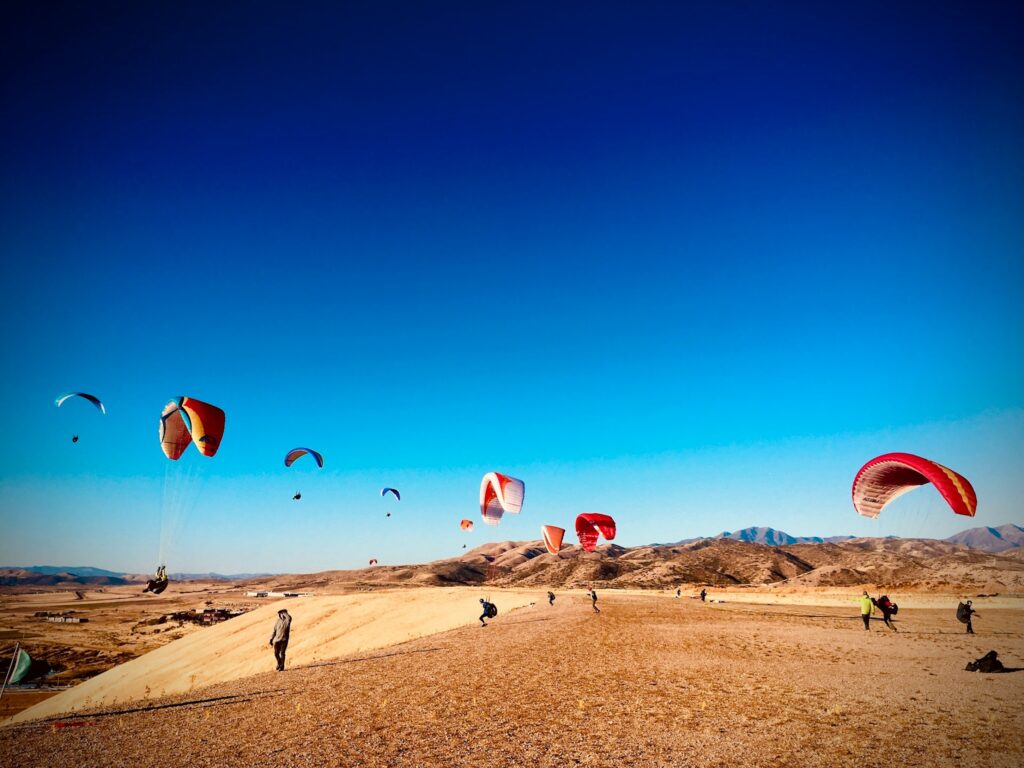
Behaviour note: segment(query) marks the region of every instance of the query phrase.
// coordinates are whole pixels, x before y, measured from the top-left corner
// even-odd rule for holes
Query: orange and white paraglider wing
[[[610,516],[600,513],[583,513],[577,516],[575,525],[577,534],[582,548],[589,553],[595,551],[599,534],[607,540],[613,540],[616,534],[616,523]]]
[[[191,421],[191,430],[192,438],[200,452],[205,456],[210,457],[214,456],[219,448],[224,432],[226,419],[225,412],[218,407],[184,396],[181,403],[181,407],[188,415]]]
[[[473,531],[474,525],[472,521],[468,519],[462,519],[460,522],[460,528],[465,531]]]
[[[161,413],[159,428],[159,436],[162,450],[169,459],[177,461],[192,441],[191,434],[188,425],[179,405],[181,397],[167,403]]]
[[[933,484],[956,514],[974,517],[977,507],[977,497],[972,485],[965,477],[946,467],[928,459],[908,453],[890,453],[876,457],[865,464],[856,475],[852,487],[852,498],[855,509],[860,515],[872,518],[877,517],[883,508],[901,495],[927,483]]]
[[[480,506],[482,518],[486,524],[494,526],[498,525],[504,513],[518,514],[521,510],[525,494],[525,482],[493,471],[483,477],[480,490]]]
[[[541,529],[545,546],[549,553],[554,554],[558,554],[562,543],[565,532],[563,528],[551,525],[544,525]]]

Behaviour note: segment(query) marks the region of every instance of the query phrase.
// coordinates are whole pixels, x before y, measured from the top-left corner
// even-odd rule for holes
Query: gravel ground
[[[218,685],[143,705],[0,729],[0,761],[5,766],[485,766],[1008,766],[1024,766],[1024,672],[989,676],[962,671],[966,662],[995,647],[1007,665],[1024,667],[1024,610],[990,609],[977,619],[978,636],[965,636],[949,610],[901,610],[896,634],[877,622],[865,633],[853,604],[848,608],[722,604],[602,592],[600,616],[578,595],[504,614],[487,626],[458,629],[376,652]]]

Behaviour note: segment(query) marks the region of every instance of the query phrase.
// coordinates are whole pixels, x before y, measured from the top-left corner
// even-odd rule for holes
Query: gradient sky
[[[154,568],[167,493],[194,471],[187,517],[168,560],[171,571],[300,571],[435,559],[488,540],[537,538],[542,523],[570,524],[580,510],[614,514],[623,545],[668,541],[752,525],[770,525],[794,534],[947,535],[969,526],[1022,521],[1024,426],[1024,14],[1019,4],[513,3],[93,4],[5,3],[0,22],[3,114],[0,120],[0,229],[5,423],[0,439],[0,564],[83,564],[143,572]],[[891,449],[924,454],[965,474],[979,491],[976,520],[954,517],[931,487],[903,497],[874,522],[855,515],[849,485],[861,463]],[[156,439],[159,409],[180,393],[221,405],[229,416],[219,455],[167,462]],[[466,536],[456,529],[459,517],[478,518],[478,479],[487,470],[507,471],[528,483],[523,514]],[[298,444],[323,451],[326,469],[283,468],[283,453]],[[81,401],[54,408],[53,397],[66,390],[94,391],[109,405],[105,418]],[[380,486],[399,486],[404,499],[389,519]]]

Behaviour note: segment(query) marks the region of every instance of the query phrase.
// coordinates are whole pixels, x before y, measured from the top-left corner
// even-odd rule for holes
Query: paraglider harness
[[[957,609],[956,616],[960,622],[966,624],[970,621],[973,611],[970,606],[963,602],[960,602]]]
[[[965,671],[976,671],[984,673],[992,673],[1003,672],[1005,668],[1001,661],[998,660],[998,655],[995,650],[991,650],[979,659],[967,663]]]
[[[497,616],[498,612],[496,605],[485,600],[483,607],[483,612],[487,618],[493,618]]]
[[[877,605],[884,613],[888,613],[895,616],[898,612],[898,605],[892,602],[887,595],[882,595],[877,601]]]
[[[166,571],[166,566],[160,565],[156,571],[155,578],[149,580],[146,587],[142,592],[152,592],[155,594],[161,594],[167,588],[169,581]]]

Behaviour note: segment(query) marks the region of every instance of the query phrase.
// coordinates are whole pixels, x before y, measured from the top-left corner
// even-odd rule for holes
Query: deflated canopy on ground
[[[977,507],[977,497],[972,485],[965,477],[946,467],[928,459],[908,453],[888,453],[872,459],[861,468],[855,477],[852,487],[853,504],[858,514],[872,518],[877,517],[883,508],[899,496],[920,486],[929,483],[933,484],[956,514],[974,517]]]
[[[55,399],[55,404],[58,408],[67,400],[75,397],[82,398],[92,403],[100,412],[100,413],[105,415],[105,405],[95,396],[87,393],[79,392],[73,392],[62,395]]]
[[[549,553],[556,554],[559,552],[565,532],[563,528],[551,525],[544,525],[541,529],[545,545]]]
[[[323,468],[324,463],[322,455],[313,449],[301,447],[297,447],[287,452],[284,461],[285,467],[290,467],[297,460],[301,457],[308,454],[314,459],[319,468]]]
[[[525,482],[497,472],[491,472],[484,475],[481,483],[480,494],[480,507],[483,520],[488,525],[497,526],[505,512],[518,514],[521,510],[525,494]]]
[[[616,523],[610,516],[600,513],[583,513],[577,516],[575,525],[577,534],[582,548],[589,553],[595,551],[599,534],[609,541],[613,540],[616,534]]]
[[[160,417],[159,434],[162,449],[168,458],[175,461],[179,459],[190,443],[195,442],[196,447],[204,456],[213,457],[219,448],[224,432],[226,416],[224,411],[217,407],[190,397],[182,396],[173,399],[166,404]]]

